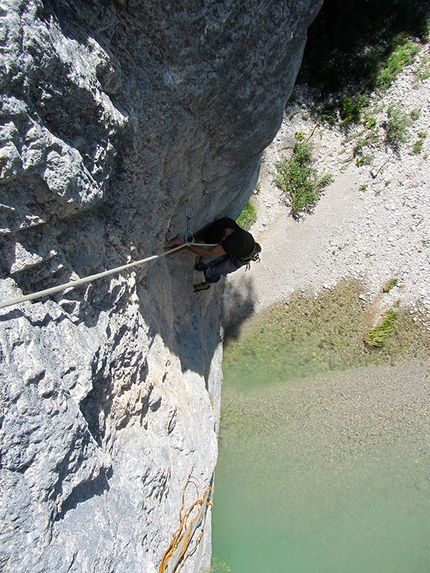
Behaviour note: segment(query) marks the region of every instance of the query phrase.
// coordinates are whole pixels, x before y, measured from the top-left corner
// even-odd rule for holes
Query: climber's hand
[[[165,250],[169,250],[182,245],[185,245],[186,243],[183,236],[179,234],[176,237],[168,242],[165,247]]]

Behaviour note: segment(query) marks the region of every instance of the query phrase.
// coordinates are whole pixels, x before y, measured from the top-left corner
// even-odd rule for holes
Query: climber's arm
[[[218,245],[213,247],[203,247],[192,245],[187,247],[190,251],[199,256],[205,258],[220,256],[226,254],[222,246]]]
[[[204,247],[193,245],[187,245],[182,235],[178,235],[177,237],[168,244],[167,248],[173,248],[182,245],[192,252],[198,256],[205,258],[220,256],[226,254],[222,246],[218,245],[211,247]]]

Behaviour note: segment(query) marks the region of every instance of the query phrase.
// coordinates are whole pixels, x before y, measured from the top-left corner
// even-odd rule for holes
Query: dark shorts
[[[222,276],[224,276],[233,272],[246,264],[243,261],[233,255],[223,255],[219,257],[205,258],[201,257],[199,260],[200,264],[206,267],[204,271],[205,278],[207,282],[212,284],[218,282]]]

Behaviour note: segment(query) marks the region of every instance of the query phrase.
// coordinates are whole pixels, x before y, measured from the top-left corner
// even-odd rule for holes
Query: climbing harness
[[[246,271],[250,269],[250,264],[252,261],[256,262],[260,262],[260,257],[259,255],[262,249],[259,243],[255,242],[254,248],[251,254],[247,257],[243,259],[241,259],[243,263],[245,263],[246,267]]]
[[[161,561],[159,569],[159,573],[179,573],[187,560],[196,550],[203,536],[204,532],[206,513],[208,507],[212,507],[213,503],[212,498],[214,489],[211,485],[207,487],[202,496],[201,493],[201,485],[197,477],[191,476],[187,481],[184,487],[182,495],[182,503],[179,516],[180,524],[178,529],[175,533],[172,540]],[[185,497],[187,489],[190,484],[194,484],[197,490],[197,500],[193,503],[185,510]],[[200,530],[195,540],[193,547],[189,547],[197,530]]]

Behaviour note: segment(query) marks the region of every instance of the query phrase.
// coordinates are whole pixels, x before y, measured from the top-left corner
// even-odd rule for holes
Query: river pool
[[[362,343],[366,325],[366,311],[359,299],[360,285],[346,284],[318,299],[300,299],[271,311],[249,324],[238,338],[229,341],[225,348],[223,402],[220,435],[220,453],[216,471],[213,519],[213,555],[235,573],[430,573],[430,367],[428,359],[430,344],[428,333],[405,313],[385,349],[370,352]]]

